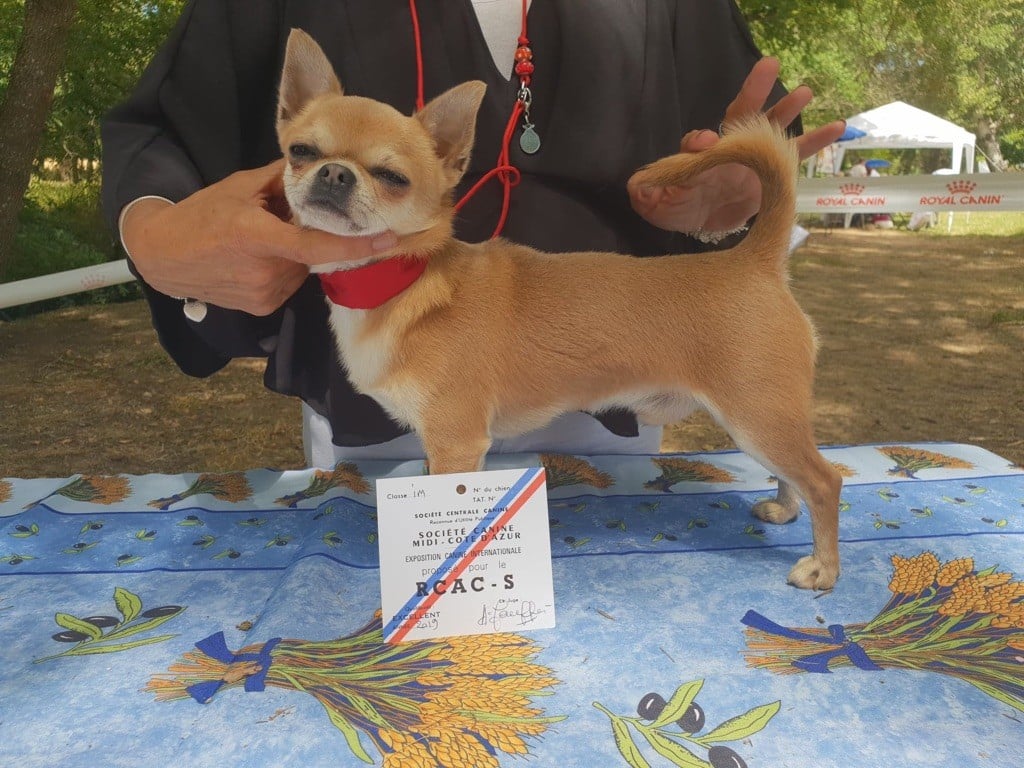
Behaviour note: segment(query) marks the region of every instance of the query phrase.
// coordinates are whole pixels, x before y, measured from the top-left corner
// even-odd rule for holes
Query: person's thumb
[[[714,131],[705,129],[688,132],[682,139],[680,143],[680,152],[699,152],[711,148],[720,138]]]
[[[254,195],[283,195],[283,173],[285,165],[283,157],[263,166],[235,172],[231,177],[236,189],[239,193],[248,193]]]
[[[263,255],[282,258],[308,265],[314,265],[334,262],[363,260],[392,249],[397,245],[398,237],[390,231],[368,236],[341,236],[317,230],[300,228],[279,219],[271,213],[267,213],[261,218],[261,225],[258,235]]]

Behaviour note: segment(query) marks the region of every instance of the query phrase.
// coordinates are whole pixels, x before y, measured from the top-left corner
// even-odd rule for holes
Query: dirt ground
[[[917,441],[956,441],[980,445],[1014,462],[1024,464],[1024,238],[942,237],[895,231],[816,231],[792,259],[793,288],[806,312],[814,319],[821,340],[815,413],[818,440],[822,445]],[[142,301],[58,311],[0,325],[0,477],[63,477],[78,473],[163,473],[302,467],[298,402],[263,390],[260,361],[239,360],[208,380],[182,376],[157,345]],[[730,439],[705,416],[667,429],[664,451],[699,451],[732,447]]]

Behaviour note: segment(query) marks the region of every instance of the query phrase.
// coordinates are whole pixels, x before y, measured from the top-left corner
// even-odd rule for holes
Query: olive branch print
[[[634,733],[645,741],[653,751],[674,765],[683,768],[747,768],[744,759],[726,743],[744,740],[764,729],[782,706],[780,701],[758,706],[725,721],[701,735],[697,735],[705,726],[705,713],[696,700],[706,681],[696,680],[681,684],[667,702],[659,693],[647,693],[637,705],[637,717],[616,715],[596,701],[593,705],[610,719],[616,745],[622,757],[631,768],[651,768],[635,740]],[[697,755],[706,751],[707,759]]]
[[[54,641],[74,645],[63,652],[37,659],[33,663],[40,663],[61,657],[113,653],[164,641],[176,635],[167,634],[127,640],[157,628],[182,613],[186,608],[175,605],[165,605],[143,611],[143,603],[137,595],[118,586],[114,591],[114,601],[121,618],[105,615],[98,615],[81,618],[59,611],[55,616],[55,622],[64,630],[51,636]]]

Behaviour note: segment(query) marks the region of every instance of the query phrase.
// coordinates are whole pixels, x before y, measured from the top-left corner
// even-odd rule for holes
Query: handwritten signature
[[[516,598],[498,600],[493,606],[482,605],[482,613],[476,624],[482,627],[490,626],[493,631],[501,631],[507,620],[513,620],[514,626],[526,626],[533,623],[542,615],[547,612],[545,608],[539,608],[534,601],[521,601]]]

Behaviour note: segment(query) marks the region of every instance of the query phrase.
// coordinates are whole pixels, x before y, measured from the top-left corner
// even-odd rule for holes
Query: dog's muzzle
[[[338,163],[327,163],[318,170],[308,193],[307,201],[312,204],[323,205],[344,213],[357,181],[355,174],[350,168]]]

